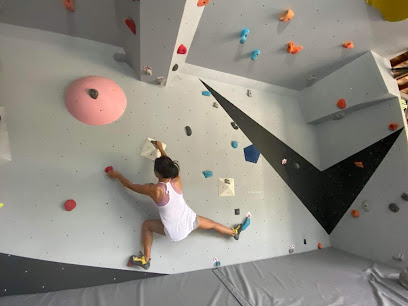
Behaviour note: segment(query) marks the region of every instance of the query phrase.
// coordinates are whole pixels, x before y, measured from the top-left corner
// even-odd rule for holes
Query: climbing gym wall
[[[123,53],[123,49],[83,39],[0,23],[0,36],[2,72],[0,76],[0,99],[6,112],[10,146],[13,159],[1,168],[0,200],[4,205],[0,210],[0,230],[8,235],[0,236],[0,252],[39,259],[92,266],[126,269],[127,258],[140,250],[140,227],[144,220],[159,217],[156,208],[149,199],[128,191],[107,177],[104,171],[105,167],[111,165],[135,183],[155,182],[152,161],[139,155],[147,137],[161,140],[166,143],[168,155],[180,162],[185,199],[198,214],[230,226],[243,221],[247,212],[252,212],[251,225],[241,236],[239,241],[210,232],[196,231],[186,239],[176,244],[162,236],[155,236],[150,272],[175,273],[213,267],[215,256],[225,265],[288,254],[294,244],[294,252],[302,252],[316,249],[319,242],[325,247],[330,245],[328,234],[264,158],[261,154],[256,163],[245,161],[244,149],[252,144],[240,128],[234,129],[231,124],[232,120],[222,106],[214,107],[215,97],[203,95],[206,88],[197,77],[179,74],[169,88],[137,81],[133,70],[125,63],[114,61],[114,53]],[[247,94],[248,86],[238,86],[204,78],[205,82],[221,93],[247,114],[293,148],[315,166],[320,167],[314,126],[305,124],[299,102],[299,93],[263,84],[265,90],[251,89],[252,98]],[[66,108],[64,99],[67,89],[77,79],[92,75],[105,77],[117,83],[126,95],[127,103],[125,112],[118,120],[106,125],[87,125],[74,118]],[[234,178],[235,197],[219,197],[219,178]],[[64,203],[70,199],[76,200],[76,207],[70,211],[65,210]],[[213,171],[213,177],[205,178],[202,171]],[[185,126],[191,127],[192,136],[186,136]],[[237,149],[232,146],[233,140],[238,143]]]

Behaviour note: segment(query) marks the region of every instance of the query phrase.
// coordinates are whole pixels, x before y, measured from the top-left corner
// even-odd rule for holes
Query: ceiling
[[[406,51],[408,38],[408,20],[392,23],[384,21],[379,11],[366,4],[364,0],[322,0],[306,1],[302,0],[282,1],[213,0],[206,8],[202,16],[187,58],[188,63],[293,89],[301,90],[314,81],[320,79],[369,50],[389,58]],[[295,12],[294,18],[289,23],[279,22],[278,15],[287,8],[287,4]],[[302,44],[304,49],[296,55],[288,54],[286,50],[287,43],[292,40],[296,44]],[[240,32],[246,26],[251,31],[245,44],[239,44]],[[249,54],[255,49],[260,49],[261,53],[257,61],[252,61]],[[344,49],[341,44],[347,40],[353,40],[355,49]]]

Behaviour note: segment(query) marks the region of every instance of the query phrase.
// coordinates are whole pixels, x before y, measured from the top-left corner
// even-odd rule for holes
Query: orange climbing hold
[[[355,166],[359,168],[364,168],[363,162],[354,162]]]
[[[345,99],[340,99],[337,103],[337,107],[340,109],[342,109],[346,108],[346,103]]]
[[[197,5],[198,7],[202,7],[207,5],[210,1],[211,0],[198,0]]]
[[[351,213],[354,218],[358,218],[360,215],[358,210],[354,209],[351,211]]]
[[[300,52],[303,48],[303,46],[299,45],[295,46],[293,42],[289,42],[288,45],[287,49],[288,53],[292,54],[296,54]]]
[[[392,123],[388,126],[389,130],[394,131],[396,131],[399,126],[399,124],[397,123]]]
[[[287,10],[281,13],[280,17],[280,21],[287,22],[291,20],[294,16],[294,12],[290,9]]]
[[[349,49],[353,49],[354,47],[354,43],[352,41],[348,41],[344,43],[343,42],[343,47]]]
[[[187,48],[182,44],[181,44],[178,49],[177,52],[179,54],[186,54],[187,52]]]
[[[322,249],[322,245],[319,241],[318,245],[318,249]]]
[[[75,4],[74,0],[64,0],[64,5],[67,10],[71,12],[75,12]]]
[[[135,33],[136,35],[136,27],[135,23],[132,19],[128,18],[125,19],[125,23],[134,35]]]

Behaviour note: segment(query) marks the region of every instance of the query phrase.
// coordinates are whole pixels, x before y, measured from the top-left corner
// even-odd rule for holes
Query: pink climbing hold
[[[128,17],[128,18],[125,19],[125,23],[134,35],[135,33],[136,35],[136,27],[135,23],[132,19]]]
[[[75,4],[74,0],[64,0],[64,5],[67,10],[71,12],[75,12]]]
[[[177,54],[186,54],[187,52],[187,48],[182,44],[181,44],[178,49],[177,52]]]
[[[105,168],[105,172],[107,173],[111,171],[113,171],[113,167],[111,166],[109,166]]]
[[[70,199],[71,200],[67,200],[64,205],[66,210],[68,211],[72,211],[76,206],[76,202],[74,200]]]

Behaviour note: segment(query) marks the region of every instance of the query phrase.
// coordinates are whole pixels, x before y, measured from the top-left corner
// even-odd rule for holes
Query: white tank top
[[[186,203],[184,199],[182,194],[178,194],[173,188],[169,181],[165,185],[165,193],[169,195],[169,200],[167,204],[163,206],[158,206],[159,211],[162,223],[164,224],[164,230],[166,234],[171,240],[175,241],[179,241],[187,237],[194,228],[194,223],[196,219],[196,214]],[[165,196],[163,194],[163,199]]]

